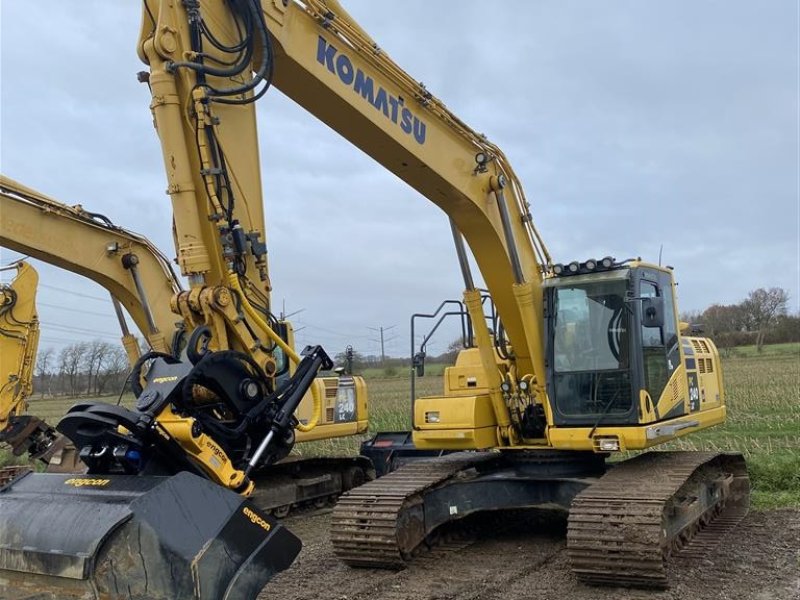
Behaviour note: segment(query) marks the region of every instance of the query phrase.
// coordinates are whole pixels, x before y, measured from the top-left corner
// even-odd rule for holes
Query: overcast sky
[[[790,292],[792,311],[798,308],[798,3],[791,1],[572,1],[460,2],[343,0],[353,17],[401,66],[447,104],[452,111],[505,150],[532,202],[535,221],[557,262],[609,255],[657,260],[661,244],[665,263],[675,266],[681,310],[701,310],[711,303],[737,303],[756,287],[782,286]],[[462,287],[446,217],[439,209],[274,89],[259,104],[259,126],[271,273],[277,308],[285,298],[287,313],[303,309],[294,319],[301,343],[322,343],[332,355],[349,343],[367,354],[379,350],[370,327],[395,325],[387,350],[396,355],[408,354],[408,316],[460,295]],[[0,172],[67,203],[78,203],[150,238],[171,256],[170,212],[158,141],[151,124],[148,89],[135,81],[143,67],[135,55],[140,6],[136,1],[1,0]],[[40,347],[60,347],[73,340],[118,337],[113,311],[102,288],[83,278],[35,263],[42,277],[39,302],[43,333]],[[0,262],[6,264],[18,256],[3,249]],[[441,352],[450,339],[443,339],[430,350]]]

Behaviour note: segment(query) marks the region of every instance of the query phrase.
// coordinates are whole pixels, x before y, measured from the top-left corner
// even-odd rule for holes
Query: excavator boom
[[[44,456],[53,439],[53,432],[39,419],[25,415],[29,398],[32,394],[34,370],[40,332],[35,300],[38,277],[36,270],[27,262],[21,261],[2,268],[0,271],[16,271],[15,277],[7,284],[0,284],[0,444],[8,444],[16,456],[27,454],[33,457]],[[15,467],[0,468],[0,480],[19,471]]]

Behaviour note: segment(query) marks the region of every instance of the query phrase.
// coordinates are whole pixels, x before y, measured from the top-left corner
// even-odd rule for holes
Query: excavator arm
[[[179,340],[181,318],[170,309],[172,299],[182,288],[167,259],[151,242],[144,237],[112,224],[104,216],[85,211],[79,206],[70,207],[0,174],[0,207],[3,217],[0,227],[0,245],[91,279],[108,290],[117,309],[117,301],[123,305],[147,340],[149,346],[156,351],[172,352]],[[123,333],[123,343],[132,365],[138,358],[138,344],[129,331],[121,311],[117,311]]]
[[[33,391],[33,381],[40,330],[40,325],[36,308],[36,294],[39,277],[37,271],[25,259],[0,269],[0,271],[16,269],[16,275],[10,283],[0,286],[0,397],[0,444],[7,444],[15,456],[24,456],[49,464],[52,471],[79,472],[82,468],[74,448],[67,439],[39,417],[27,413],[28,401]],[[11,466],[0,470],[0,484],[17,474],[29,470],[24,466]]]

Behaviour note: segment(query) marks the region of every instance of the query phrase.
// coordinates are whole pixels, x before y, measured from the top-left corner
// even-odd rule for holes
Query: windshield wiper
[[[598,417],[588,435],[589,438],[591,439],[599,425],[610,409],[613,403],[619,395],[619,388],[615,393],[610,399],[604,407],[602,412]],[[600,375],[598,374],[598,380]]]

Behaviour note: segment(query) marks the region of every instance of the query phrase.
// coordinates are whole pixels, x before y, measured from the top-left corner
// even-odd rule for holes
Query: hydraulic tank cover
[[[0,599],[62,600],[67,599],[237,600],[254,598],[274,574],[289,567],[301,549],[300,539],[241,496],[192,474],[182,473],[169,477],[121,476],[27,473],[0,489]]]

